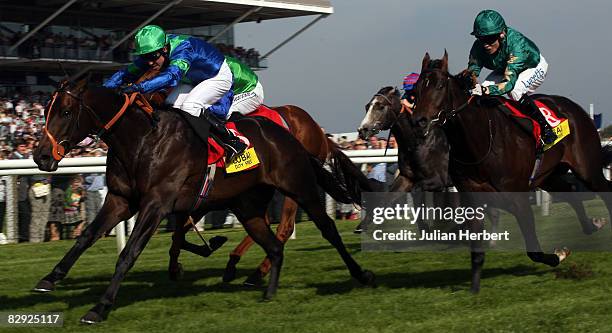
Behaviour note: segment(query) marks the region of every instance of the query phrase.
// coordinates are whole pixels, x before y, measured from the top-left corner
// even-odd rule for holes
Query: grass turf
[[[469,254],[467,250],[448,253],[360,253],[360,237],[351,233],[355,223],[338,220],[338,226],[349,250],[364,268],[372,270],[377,276],[378,288],[364,288],[350,278],[335,250],[324,241],[312,223],[300,223],[297,229],[297,239],[287,243],[278,296],[272,302],[261,302],[262,290],[242,286],[242,282],[261,260],[263,252],[255,246],[241,261],[238,280],[223,285],[221,277],[229,252],[244,235],[241,229],[207,232],[208,237],[219,234],[229,237],[230,241],[211,257],[205,259],[183,252],[180,258],[186,272],[179,282],[168,280],[167,267],[170,234],[159,234],[153,238],[121,286],[114,309],[104,323],[89,327],[78,323],[80,317],[96,303],[108,285],[117,258],[115,238],[102,239],[83,255],[57,290],[49,294],[35,294],[28,292],[42,276],[46,275],[72,245],[72,240],[51,243],[7,245],[0,248],[0,311],[62,311],[65,315],[64,328],[0,328],[0,331],[123,332],[333,332],[493,332],[536,331],[540,332],[591,331],[612,331],[609,309],[612,304],[612,258],[608,252],[575,253],[557,269],[533,263],[522,253],[492,252],[487,255],[480,295],[469,294]],[[589,271],[580,279],[573,279],[572,270]],[[189,240],[199,242],[196,236],[190,232]],[[608,227],[602,231],[610,238]]]

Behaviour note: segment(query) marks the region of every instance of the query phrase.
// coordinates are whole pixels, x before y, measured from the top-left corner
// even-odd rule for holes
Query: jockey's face
[[[482,43],[484,48],[487,53],[491,55],[495,54],[498,50],[500,46],[500,40],[501,36],[499,35],[492,35],[488,36],[484,36],[478,37],[479,41]]]
[[[163,66],[166,60],[166,56],[165,55],[167,51],[167,50],[166,46],[164,48],[158,51],[143,55],[143,58],[151,68],[152,69],[156,70],[160,70]]]

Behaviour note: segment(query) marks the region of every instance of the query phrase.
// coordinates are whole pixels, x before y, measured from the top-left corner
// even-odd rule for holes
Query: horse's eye
[[[67,117],[71,116],[70,115],[70,111],[68,109],[64,109],[62,112],[62,116]]]

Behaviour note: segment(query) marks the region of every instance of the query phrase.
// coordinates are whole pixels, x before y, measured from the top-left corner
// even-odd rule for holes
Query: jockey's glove
[[[121,88],[121,92],[124,93],[129,94],[135,92],[142,92],[142,89],[140,85],[136,83],[135,84],[131,84]]]
[[[470,93],[472,96],[476,95],[478,96],[482,96],[483,94],[483,88],[480,84],[476,84],[472,90],[470,90]]]

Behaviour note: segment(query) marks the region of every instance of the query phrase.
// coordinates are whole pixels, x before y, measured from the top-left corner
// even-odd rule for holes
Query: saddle
[[[557,139],[552,143],[548,145],[542,145],[541,136],[541,129],[539,124],[534,120],[523,112],[517,102],[501,97],[496,97],[499,103],[498,108],[513,119],[518,126],[533,137],[536,143],[536,147],[538,150],[545,151],[553,147],[570,133],[569,120],[558,115],[558,114],[553,108],[538,100],[535,100],[535,103],[538,107],[546,120],[555,132]]]

